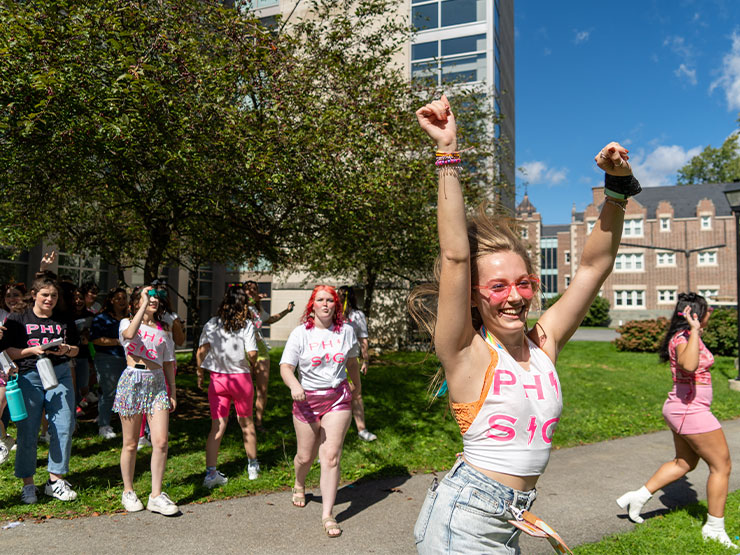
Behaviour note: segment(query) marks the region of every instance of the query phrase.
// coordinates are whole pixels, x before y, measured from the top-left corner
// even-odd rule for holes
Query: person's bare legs
[[[336,497],[341,471],[340,463],[344,438],[351,422],[351,411],[336,411],[325,414],[320,421],[321,430],[320,437],[319,454],[321,467],[320,486],[322,497],[322,519],[331,517]]]
[[[122,448],[120,460],[121,472],[124,485],[124,493],[128,491],[134,491],[133,486],[139,431],[141,425],[142,415],[138,414],[130,417],[121,416],[120,419],[122,427]]]
[[[148,419],[150,430],[152,446],[151,468],[152,480],[152,489],[151,498],[155,498],[162,493],[162,483],[167,460],[168,446],[169,410],[155,410],[154,415],[149,415]]]
[[[364,409],[364,405],[361,394],[352,400],[352,414],[354,418],[354,421],[358,431],[359,432],[366,429],[365,416]]]
[[[305,488],[305,480],[318,451],[320,432],[320,422],[306,423],[299,420],[293,415],[294,428],[296,432],[297,442],[297,451],[294,459],[295,477],[295,488]]]
[[[732,465],[729,450],[723,430],[720,428],[711,432],[684,436],[686,440],[694,450],[707,464],[709,468],[709,476],[707,482],[707,495],[708,513],[716,517],[723,517],[728,490],[729,479]]]
[[[257,368],[254,376],[256,393],[255,406],[255,423],[258,429],[263,426],[263,418],[267,400],[267,394],[270,370],[270,359],[262,359],[257,361]]]
[[[255,427],[253,419],[250,417],[239,417],[238,415],[237,420],[241,428],[243,437],[243,442],[248,459],[257,459],[257,441]]]
[[[673,431],[673,435],[675,450],[675,458],[663,464],[644,485],[651,494],[680,478],[695,468],[700,458],[687,440],[687,436],[682,436]]]
[[[220,445],[227,426],[227,418],[216,418],[212,420],[212,425],[206,444],[206,467],[216,467]]]

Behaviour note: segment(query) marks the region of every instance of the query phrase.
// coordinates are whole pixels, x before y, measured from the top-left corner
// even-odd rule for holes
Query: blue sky
[[[515,0],[516,165],[527,172],[517,178],[517,202],[521,201],[526,180],[530,200],[542,215],[544,225],[569,224],[573,203],[580,212],[592,200],[591,188],[603,184],[603,175],[594,164],[593,157],[609,140],[617,140],[629,149],[633,170],[644,187],[675,185],[676,171],[707,146],[719,147],[738,127],[740,108],[740,0],[624,0],[619,2]]]

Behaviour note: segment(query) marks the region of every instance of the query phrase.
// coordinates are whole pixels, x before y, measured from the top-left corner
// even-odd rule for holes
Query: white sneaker
[[[259,476],[260,466],[258,461],[254,461],[249,463],[247,468],[248,476],[249,480],[256,480]]]
[[[10,454],[10,453],[4,442],[0,441],[0,465],[4,464],[7,460]]]
[[[47,481],[44,488],[45,494],[63,501],[74,501],[77,497],[77,493],[71,489],[71,485],[64,479],[60,479],[54,482]]]
[[[39,436],[39,441],[43,443],[49,444],[50,442],[50,434],[48,431]]]
[[[368,442],[373,441],[377,439],[377,436],[366,429],[364,429],[357,433],[361,439]]]
[[[14,451],[15,449],[15,441],[11,436],[7,435],[6,435],[4,439],[0,440],[8,449],[10,451]]]
[[[28,504],[35,504],[38,500],[37,496],[38,490],[35,485],[31,484],[23,486],[21,495],[21,499],[23,503]]]
[[[141,511],[145,508],[134,491],[125,491],[122,495],[122,503],[127,512],[134,512]]]
[[[228,482],[228,478],[224,474],[219,471],[215,471],[214,473],[207,473],[203,483],[203,485],[209,489],[213,488],[220,485],[224,485]]]
[[[716,530],[708,529],[705,525],[702,529],[702,536],[704,540],[714,540],[729,548],[737,549],[739,547],[732,542],[724,529]]]
[[[150,512],[159,513],[163,515],[170,516],[179,513],[179,508],[169,497],[166,493],[163,492],[155,498],[149,497],[146,509],[150,511]]]
[[[143,436],[139,438],[137,446],[137,451],[139,451],[144,448],[147,447],[151,447],[152,445],[151,441],[145,436]]]
[[[116,437],[116,434],[111,426],[103,426],[99,428],[99,436],[101,436],[105,438],[106,439],[112,439]]]
[[[90,403],[94,403],[98,401],[99,400],[97,395],[91,391],[86,395],[85,399]]]

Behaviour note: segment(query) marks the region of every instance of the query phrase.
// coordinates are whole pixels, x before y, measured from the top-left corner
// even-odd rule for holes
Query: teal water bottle
[[[26,409],[25,402],[23,398],[22,392],[18,384],[17,375],[15,375],[7,382],[6,391],[6,399],[10,413],[10,417],[13,422],[17,422],[23,420],[28,417]]]

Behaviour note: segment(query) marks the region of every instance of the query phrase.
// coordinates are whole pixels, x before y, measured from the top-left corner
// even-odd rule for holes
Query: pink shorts
[[[211,372],[208,394],[211,416],[214,420],[219,418],[228,419],[229,415],[232,400],[238,417],[251,417],[253,412],[252,408],[254,393],[252,378],[250,373],[237,373],[231,374]]]
[[[306,400],[293,402],[293,415],[300,421],[306,423],[311,423],[319,421],[322,416],[330,412],[347,410],[351,410],[351,406],[352,394],[347,379],[337,387],[323,390],[305,390]]]
[[[721,424],[710,410],[713,392],[710,385],[676,384],[664,404],[662,412],[665,420],[669,427],[678,434],[685,435],[710,432],[721,428]]]

